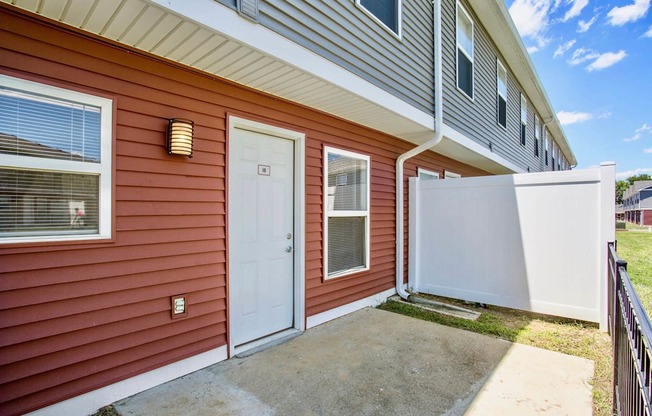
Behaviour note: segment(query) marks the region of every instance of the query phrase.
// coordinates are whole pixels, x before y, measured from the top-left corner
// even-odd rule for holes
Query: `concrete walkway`
[[[592,414],[592,394],[589,382],[593,374],[593,361],[516,344],[375,309],[364,309],[307,331],[295,339],[244,358],[233,358],[115,403],[116,410],[122,415],[182,415],[186,416],[251,415],[558,415],[588,416]]]

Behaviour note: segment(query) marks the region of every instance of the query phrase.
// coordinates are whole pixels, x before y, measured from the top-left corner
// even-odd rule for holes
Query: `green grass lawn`
[[[628,273],[643,306],[649,316],[652,316],[652,232],[634,231],[641,228],[627,224],[629,231],[621,231],[616,233],[618,257],[628,262]]]

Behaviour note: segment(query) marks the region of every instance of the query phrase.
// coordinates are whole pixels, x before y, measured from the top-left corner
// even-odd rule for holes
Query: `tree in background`
[[[616,181],[616,204],[623,204],[623,195],[629,186],[634,184],[635,181],[652,180],[652,177],[648,174],[640,174],[638,175],[632,176],[624,180],[620,180]]]

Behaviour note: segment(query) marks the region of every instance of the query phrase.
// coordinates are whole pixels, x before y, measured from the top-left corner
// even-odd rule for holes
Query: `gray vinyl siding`
[[[539,171],[543,168],[541,148],[539,157],[534,156],[534,110],[527,95],[528,107],[526,145],[521,145],[520,134],[520,95],[522,88],[515,79],[505,59],[500,55],[477,17],[466,3],[461,3],[474,21],[474,78],[473,101],[457,88],[456,79],[456,0],[444,0],[442,4],[443,74],[444,122],[451,127],[488,149],[490,144],[493,152],[525,170]],[[507,70],[507,125],[505,129],[497,121],[497,99],[496,82],[497,74],[496,61],[498,57]]]
[[[346,69],[428,114],[432,114],[434,98],[433,61],[433,11],[431,2],[419,0],[402,0],[402,36],[400,40],[354,4],[354,0],[336,0],[313,2],[302,0],[272,0],[259,2],[259,24],[264,26]],[[215,0],[229,7],[236,8],[236,0]]]
[[[640,193],[640,208],[643,209],[652,209],[652,190],[642,190]]]

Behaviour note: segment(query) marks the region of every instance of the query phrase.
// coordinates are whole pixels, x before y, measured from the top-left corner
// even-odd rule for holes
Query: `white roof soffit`
[[[240,17],[235,11],[212,0],[101,0],[97,1],[77,0],[0,0],[46,17],[156,55],[291,101],[299,103],[404,139],[416,143],[422,142],[431,137],[434,127],[434,116],[418,109],[354,74],[262,26]]]
[[[539,113],[545,123],[552,118],[553,122],[548,125],[549,131],[569,161],[571,165],[576,165],[577,161],[543,86],[540,80],[528,53],[505,5],[503,0],[468,0],[475,13],[481,18],[482,24],[507,62],[506,63],[525,90],[526,94]]]

